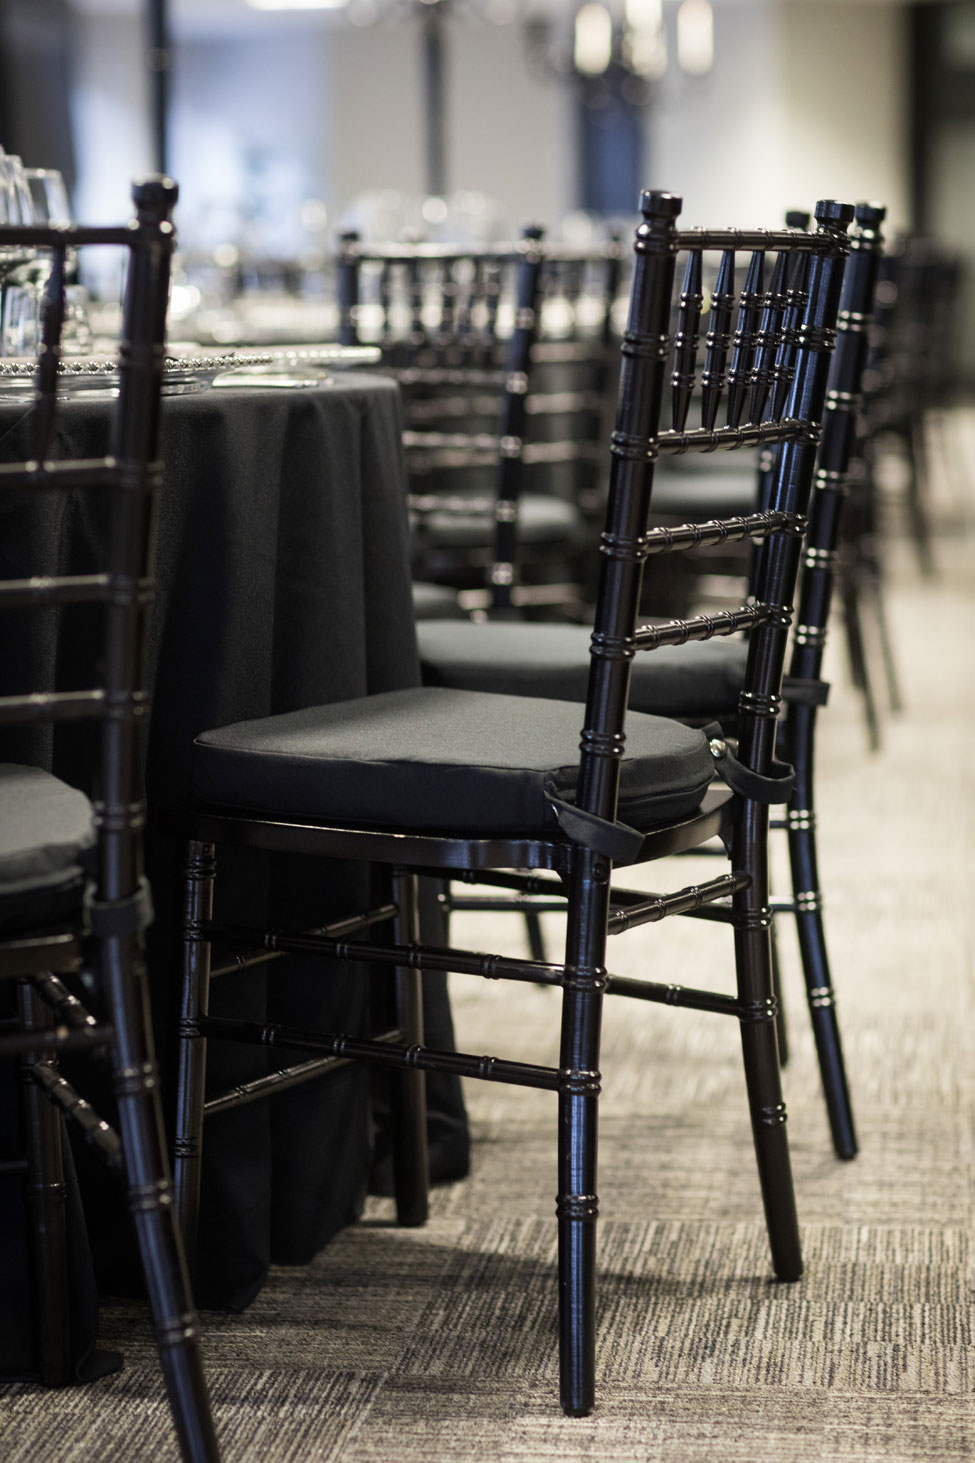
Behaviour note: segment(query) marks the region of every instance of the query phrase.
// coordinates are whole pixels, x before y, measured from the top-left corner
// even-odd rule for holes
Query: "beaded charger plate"
[[[260,351],[242,350],[210,355],[188,347],[165,357],[163,394],[177,394],[214,385],[312,385],[328,378],[323,369],[332,370],[377,363],[381,355],[377,348],[326,344],[318,346],[282,347]],[[73,392],[96,392],[109,395],[118,390],[118,358],[109,354],[64,356],[59,364],[61,389]],[[0,396],[27,396],[35,389],[37,364],[35,357],[9,357],[0,359]]]

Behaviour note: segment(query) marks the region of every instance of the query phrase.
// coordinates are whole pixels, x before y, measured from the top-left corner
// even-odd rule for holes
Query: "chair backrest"
[[[851,236],[851,255],[845,270],[838,319],[837,338],[825,405],[822,441],[816,466],[798,610],[790,661],[791,698],[817,694],[812,687],[820,678],[832,597],[834,566],[841,540],[846,502],[863,413],[864,387],[878,282],[883,262],[882,224],[885,216],[885,207],[874,203],[857,204]]]
[[[98,607],[103,632],[91,648],[90,680],[79,688],[59,689],[41,667],[31,684],[11,686],[9,668],[3,675],[8,694],[0,696],[0,727],[84,720],[100,723],[100,742],[89,790],[96,799],[98,842],[97,901],[108,904],[137,897],[141,888],[142,773],[139,738],[148,718],[143,669],[144,624],[151,597],[153,504],[163,476],[157,457],[158,420],[165,359],[165,327],[174,232],[171,218],[178,188],[168,178],[149,178],[133,185],[136,219],[121,227],[0,227],[0,250],[50,259],[42,310],[42,341],[38,353],[30,423],[32,442],[30,459],[0,463],[0,486],[5,506],[23,494],[99,495],[104,501],[101,564],[95,573],[50,572],[58,544],[5,544],[6,563],[16,565],[18,577],[0,580],[0,610],[70,614],[85,606]],[[110,456],[86,461],[52,460],[60,405],[71,376],[61,355],[66,273],[75,252],[98,248],[124,251],[127,267]],[[33,547],[46,556],[46,564],[24,562]]]
[[[745,629],[750,630],[746,682],[739,706],[739,760],[750,770],[767,776],[771,767],[788,630],[824,409],[853,206],[826,201],[816,205],[817,232],[677,229],[681,200],[664,192],[643,193],[621,371],[585,716],[577,804],[600,819],[615,819],[631,663],[634,652]],[[730,450],[774,446],[766,511],[728,521],[648,530],[654,466],[660,455]],[[735,537],[764,539],[754,600],[739,610],[636,628],[645,559],[659,553],[718,544]],[[705,277],[711,282],[701,361]],[[690,425],[693,400],[699,400],[700,425]],[[736,286],[736,266],[746,258],[744,282]],[[704,269],[707,256],[718,258],[712,277]],[[678,286],[677,256],[685,260]]]
[[[881,265],[869,366],[870,380],[868,427],[873,433],[890,429],[902,432],[927,409],[946,404],[958,377],[956,347],[962,279],[959,258],[932,237],[917,235],[899,239],[885,254]]]
[[[494,609],[510,607],[519,569],[518,522],[526,468],[580,467],[581,488],[574,478],[568,497],[590,492],[607,381],[612,311],[619,289],[622,250],[617,240],[589,251],[545,244],[539,227],[528,226],[518,244],[477,247],[416,243],[365,247],[354,232],[341,236],[336,269],[341,343],[380,345],[384,368],[399,380],[404,396],[404,441],[411,486],[411,506],[422,530],[423,514],[482,514],[493,523],[494,548],[486,574]],[[572,382],[550,378],[548,388],[535,389],[539,369],[572,372]],[[558,425],[555,433],[539,429],[546,418]],[[465,483],[477,484],[473,499]]]

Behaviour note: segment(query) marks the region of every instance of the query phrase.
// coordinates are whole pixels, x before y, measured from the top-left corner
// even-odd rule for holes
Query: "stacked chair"
[[[897,440],[907,465],[906,502],[911,539],[922,572],[931,576],[935,568],[931,547],[929,465],[927,415],[947,404],[955,382],[953,342],[957,328],[961,273],[958,259],[933,238],[917,234],[897,241],[882,263],[874,337],[869,363],[870,389],[866,426],[872,445],[889,435]]]
[[[605,424],[612,314],[619,287],[622,250],[617,240],[591,252],[544,244],[541,229],[529,226],[516,246],[457,247],[422,243],[364,247],[356,234],[342,235],[336,267],[342,343],[379,345],[383,369],[399,380],[404,396],[404,444],[410,484],[418,617],[424,618],[446,602],[444,589],[457,592],[463,612],[505,615],[520,611],[579,614],[581,570],[601,512],[598,442]]]
[[[891,506],[882,483],[882,470],[893,448],[906,470],[903,501],[909,540],[922,575],[935,574],[930,517],[930,444],[938,413],[949,402],[956,378],[954,341],[958,317],[960,277],[958,259],[931,237],[913,236],[896,241],[881,260],[864,385],[864,401],[850,474],[850,493],[845,515],[839,569],[839,584],[854,682],[860,691],[871,749],[881,746],[881,716],[877,682],[883,682],[891,712],[902,708],[901,688],[885,606],[885,540]],[[880,670],[874,665],[879,651]]]
[[[788,830],[793,887],[791,897],[772,901],[779,912],[794,915],[832,1136],[838,1156],[852,1159],[857,1147],[828,960],[816,848],[814,753],[816,720],[830,690],[821,676],[837,561],[844,549],[843,518],[851,468],[855,461],[874,298],[882,255],[882,207],[858,204],[838,323],[838,338],[828,392],[790,662],[781,692],[788,711],[781,741],[798,774],[786,817],[776,825]],[[578,700],[585,695],[590,639],[582,626],[447,623],[433,620],[417,626],[425,684],[454,688]],[[737,622],[733,612],[712,615],[712,638],[667,641],[658,653],[633,664],[628,703],[637,711],[674,717],[696,726],[719,721],[724,735],[735,735],[748,646],[739,638],[726,638]],[[739,372],[761,372],[760,310],[782,309],[790,294],[784,270],[770,280],[767,293],[756,287],[760,274],[754,255],[739,306],[734,350],[743,360],[750,349],[751,366],[739,365]],[[768,509],[772,484],[771,449],[765,449],[762,466],[748,496],[754,508]],[[726,312],[722,321],[711,321],[701,373],[713,370],[708,363],[731,334],[732,315]],[[502,896],[447,895],[448,908],[503,909]],[[551,905],[522,899],[518,907],[527,918],[534,951],[539,952],[537,916]],[[761,554],[753,554],[752,595],[763,599]],[[672,385],[675,403],[680,406],[680,372],[675,370]],[[684,295],[689,300],[697,287],[689,269]],[[780,1019],[780,1047],[784,1047],[784,1030]],[[737,506],[747,514],[749,500]]]
[[[561,1402],[566,1414],[586,1415],[594,1406],[596,1163],[601,1006],[606,993],[728,1014],[739,1022],[752,1129],[775,1275],[794,1281],[802,1268],[776,1044],[767,871],[768,806],[788,799],[793,776],[774,755],[783,668],[816,462],[853,208],[829,202],[818,205],[816,232],[679,229],[680,199],[654,191],[642,196],[626,329],[584,703],[426,686],[214,729],[197,738],[194,748],[196,808],[181,819],[190,842],[176,1194],[188,1239],[195,1229],[199,1166],[207,1114],[235,1101],[233,1094],[205,1094],[207,1044],[219,1040],[288,1048],[305,1058],[279,1075],[288,1084],[359,1058],[394,1068],[408,1081],[428,1069],[529,1086],[557,1093]],[[405,1039],[384,1032],[373,1038],[207,1014],[212,944],[270,959],[291,951],[368,961],[388,970],[415,1015]],[[229,844],[369,862],[389,871],[393,898],[314,933],[222,926],[210,914],[220,848]],[[561,1055],[557,1066],[427,1049],[416,1029],[416,981],[428,968],[561,988]],[[539,887],[562,896],[566,917],[565,959],[551,963],[424,946],[416,939],[415,886],[418,875],[463,873],[521,892]],[[750,632],[737,714],[737,754],[719,731],[627,709],[636,653],[732,631]],[[636,626],[646,560],[731,536],[763,541],[754,602],[727,616]],[[662,454],[772,447],[767,509],[733,520],[651,531],[653,467]],[[729,924],[738,977],[736,997],[611,976],[607,968],[607,937],[681,912]],[[702,394],[697,369],[703,259],[717,254],[730,274],[739,256],[772,255],[777,289],[759,308],[753,339],[731,343],[724,321],[709,330]],[[651,896],[615,887],[614,870],[700,845],[717,835],[724,840],[731,868],[699,887]],[[404,1106],[396,1169],[399,1215],[422,1217],[423,1143],[419,1103]],[[738,380],[749,379],[750,410],[736,426],[719,423],[730,364]],[[393,939],[354,936],[394,919]],[[671,424],[661,419],[666,387],[673,375]],[[691,403],[701,395],[704,425],[692,425]],[[684,290],[676,283],[678,255],[689,262]]]
[[[127,1185],[160,1356],[183,1456],[197,1461],[218,1459],[181,1240],[175,1221],[148,1004],[142,939],[153,910],[142,868],[143,795],[140,738],[147,712],[142,650],[145,617],[151,600],[152,503],[162,481],[156,450],[176,188],[168,179],[151,179],[134,186],[137,221],[120,228],[0,227],[0,252],[43,251],[51,260],[33,402],[34,449],[31,461],[0,464],[0,484],[8,526],[4,551],[18,567],[31,546],[14,541],[18,501],[45,495],[52,504],[49,537],[37,550],[36,572],[0,581],[0,606],[19,627],[7,642],[10,665],[4,667],[7,686],[26,645],[36,679],[17,693],[0,696],[0,723],[39,756],[0,766],[0,975],[16,986],[16,1014],[3,1021],[0,1056],[20,1059],[25,1156],[4,1166],[23,1176],[31,1245],[37,1369],[41,1382],[54,1386],[73,1381],[77,1362],[72,1343],[66,1177],[62,1147],[64,1118]],[[66,269],[76,250],[99,247],[125,250],[128,266],[112,456],[90,461],[55,461],[60,351]],[[98,570],[52,575],[45,560],[71,525],[80,500],[97,500],[85,522],[104,526]],[[31,622],[95,614],[101,631],[83,635],[99,682],[79,680],[80,666],[41,650],[53,644],[46,631],[26,629],[27,611]],[[109,1055],[117,1127],[98,1115],[58,1068],[60,1054],[86,1065],[86,1053]],[[87,723],[86,785],[82,791],[48,772],[52,739],[56,755],[65,722]]]

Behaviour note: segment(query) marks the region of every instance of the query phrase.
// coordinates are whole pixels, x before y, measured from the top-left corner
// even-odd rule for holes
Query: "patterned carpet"
[[[863,1152],[852,1165],[832,1158],[789,928],[781,938],[793,1049],[785,1086],[807,1270],[794,1287],[771,1283],[734,1024],[695,1013],[609,1001],[602,1059],[599,1406],[592,1418],[568,1421],[558,1412],[555,1344],[554,1097],[473,1084],[469,1089],[475,1168],[469,1181],[435,1191],[431,1223],[422,1231],[398,1231],[383,1200],[304,1270],[279,1270],[245,1316],[204,1315],[207,1366],[227,1460],[446,1463],[474,1460],[657,1463],[960,1463],[975,1456],[975,1355],[972,1348],[975,1035],[971,918],[975,697],[971,536],[959,530],[939,542],[940,578],[922,583],[910,555],[896,555],[890,604],[908,705],[900,717],[885,716],[882,754],[868,757],[859,706],[838,651],[821,744],[822,851],[834,969]],[[8,1463],[170,1460],[177,1455],[144,1313],[129,1303],[105,1309],[102,1342],[125,1351],[125,1371],[92,1386],[53,1395],[22,1386],[0,1394],[0,1454]],[[461,1046],[549,1061],[557,1039],[558,1000],[554,992],[457,981],[452,990]],[[612,970],[732,989],[726,930],[692,921],[671,921],[624,938],[612,947]],[[692,882],[703,862],[682,860],[669,887]],[[493,944],[519,947],[520,928],[514,920]],[[485,916],[469,916],[477,945],[486,949]]]

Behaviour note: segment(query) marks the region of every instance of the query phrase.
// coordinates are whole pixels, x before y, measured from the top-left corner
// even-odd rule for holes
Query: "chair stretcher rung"
[[[105,707],[105,693],[100,690],[69,692],[35,693],[0,697],[0,724],[39,721],[58,721],[103,716]]]
[[[314,930],[307,931],[307,935],[334,938],[359,932],[394,917],[398,911],[398,905],[389,903],[358,915],[346,917]],[[290,952],[281,951],[265,951],[249,956],[237,955],[233,959],[210,971],[210,979],[240,971],[282,958]]]
[[[622,977],[609,976],[607,993],[611,995],[621,995],[657,1003],[740,1017],[743,1011],[737,998],[690,988]]]
[[[676,619],[657,625],[639,625],[633,635],[636,650],[652,650],[664,645],[676,645],[729,635],[758,626],[770,619],[771,611],[769,606],[761,604],[732,611],[721,611],[711,615],[699,615],[685,619]]]
[[[111,578],[106,574],[64,576],[38,576],[16,581],[7,581],[0,586],[0,606],[7,608],[21,606],[40,608],[49,605],[92,603],[102,602],[110,598]]]
[[[553,442],[538,442],[526,444],[522,450],[522,458],[526,466],[594,460],[600,460],[602,456],[602,448],[598,445],[579,441],[564,440]]]
[[[284,1092],[350,1065],[354,1058],[326,1056],[279,1069],[260,1078],[239,1084],[216,1097],[206,1101],[203,1112],[206,1117]],[[229,1033],[221,1032],[219,1018],[203,1018],[199,1023],[201,1032],[219,1037]],[[373,1039],[382,1043],[402,1043],[402,1032],[397,1030],[377,1036]]]
[[[678,455],[690,451],[730,451],[805,438],[809,428],[803,423],[793,419],[780,419],[766,423],[754,423],[736,427],[696,428],[683,431],[665,430],[660,432],[656,442],[658,453],[663,456]]]
[[[462,496],[429,494],[409,494],[408,505],[411,511],[420,514],[436,513],[468,516],[477,515],[489,515],[493,517],[496,506],[496,500],[492,498],[466,498]]]
[[[109,458],[67,462],[33,462],[26,470],[23,464],[0,464],[0,487],[25,486],[34,491],[43,488],[60,489],[93,487],[113,483],[118,467],[117,459]]]
[[[500,449],[500,440],[496,435],[479,433],[460,433],[428,432],[405,430],[402,435],[403,448],[407,450],[452,451],[470,450],[497,453]]]
[[[806,520],[802,516],[773,511],[768,511],[722,519],[686,523],[672,527],[656,527],[647,533],[644,543],[647,554],[660,554],[698,548],[714,547],[754,537],[761,537],[774,532],[804,532]]]
[[[66,987],[62,981],[52,974],[42,974],[33,978],[32,984],[37,994],[53,1012],[59,1026],[63,1026],[76,1030],[89,1031],[99,1026],[96,1018],[88,1011],[80,1000]],[[102,1031],[109,1031],[110,1027],[102,1027]]]
[[[275,932],[265,933],[244,928],[205,923],[202,929],[207,938],[224,943],[292,953],[310,954],[324,957],[427,971],[437,971],[477,975],[491,979],[501,978],[556,985],[563,979],[562,966],[495,955],[419,945],[390,945],[378,946],[310,935],[291,935]]]
[[[123,1165],[123,1152],[119,1135],[102,1119],[52,1065],[41,1061],[32,1064],[29,1070],[32,1078],[43,1091],[46,1097],[79,1129],[87,1144],[94,1148],[110,1169],[121,1172]]]
[[[200,1033],[258,1045],[283,1046],[324,1052],[333,1057],[348,1060],[365,1060],[396,1067],[439,1071],[454,1075],[554,1091],[558,1089],[560,1077],[557,1069],[452,1051],[440,1051],[418,1046],[394,1045],[382,1039],[359,1038],[340,1033],[314,1032],[274,1023],[259,1023],[206,1017],[199,1021]]]
[[[566,907],[565,899],[558,901],[541,899],[536,896],[513,893],[508,896],[450,896],[446,907],[453,912],[480,912],[503,911],[545,913],[565,913]]]
[[[658,921],[670,915],[689,913],[749,886],[750,877],[742,872],[724,875],[700,885],[690,886],[668,895],[644,895],[639,902],[626,902],[624,907],[615,908],[609,917],[608,934],[615,935],[642,924]]]
[[[109,1045],[115,1038],[114,1028],[105,1024],[78,1028],[63,1026],[47,1028],[39,1032],[28,1033],[21,1031],[14,1034],[0,1035],[0,1057],[9,1057],[26,1054],[32,1051],[49,1051],[88,1050]]]

